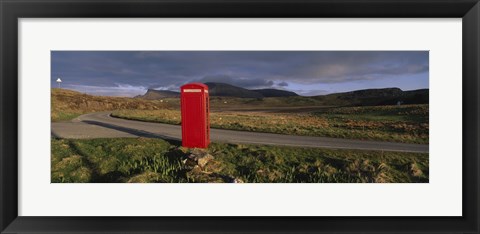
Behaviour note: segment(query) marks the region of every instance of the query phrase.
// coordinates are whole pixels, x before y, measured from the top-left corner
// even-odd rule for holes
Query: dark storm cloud
[[[298,65],[290,69],[284,69],[282,78],[288,79],[288,77],[296,77],[295,81],[302,83],[338,83],[362,80],[370,80],[379,79],[392,76],[415,74],[427,72],[429,68],[428,61],[428,52],[325,52],[318,55],[312,54],[303,59],[309,62],[303,63],[298,62]]]
[[[429,68],[428,52],[423,51],[293,51],[53,51],[52,56],[52,85],[58,76],[63,79],[65,87],[98,87],[89,89],[105,90],[109,88],[113,92],[118,89],[122,90],[122,96],[129,91],[123,87],[132,87],[129,95],[139,94],[148,88],[178,90],[178,87],[187,82],[222,82],[247,88],[280,88],[291,87],[293,83],[300,84],[335,84],[362,81],[368,81],[406,77],[412,75],[427,73]]]

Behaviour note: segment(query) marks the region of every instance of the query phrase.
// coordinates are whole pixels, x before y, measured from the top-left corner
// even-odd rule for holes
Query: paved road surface
[[[111,117],[109,112],[99,112],[97,113],[86,114],[68,122],[56,122],[52,123],[52,135],[61,138],[100,138],[123,137],[150,137],[161,138],[171,140],[181,140],[181,126],[175,125],[127,120]],[[215,129],[211,129],[211,141],[216,142],[241,143],[306,147],[349,149],[374,150],[406,152],[428,153],[429,145],[396,143],[345,139],[322,137],[298,136],[252,132]]]

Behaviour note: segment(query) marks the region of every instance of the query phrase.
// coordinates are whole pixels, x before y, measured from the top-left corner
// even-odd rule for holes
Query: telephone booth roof
[[[182,84],[181,89],[188,88],[196,87],[206,89],[204,90],[208,90],[208,86],[202,83],[188,83],[183,85]]]

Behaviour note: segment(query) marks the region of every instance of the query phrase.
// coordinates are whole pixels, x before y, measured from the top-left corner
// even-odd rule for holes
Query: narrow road
[[[53,122],[51,127],[52,135],[61,138],[73,138],[77,139],[88,138],[143,137],[148,137],[161,138],[171,140],[181,140],[181,126],[175,125],[156,123],[128,120],[110,117],[110,112],[97,112],[83,115],[69,122]],[[429,149],[429,145],[399,143],[372,141],[357,140],[321,137],[303,136],[299,136],[265,133],[216,129],[211,129],[211,142],[219,142],[253,144],[277,145],[303,147],[371,150],[424,153],[428,153]]]

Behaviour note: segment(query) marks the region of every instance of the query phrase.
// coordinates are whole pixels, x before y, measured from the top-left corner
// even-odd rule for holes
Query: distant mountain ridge
[[[209,90],[209,95],[212,96],[232,97],[247,98],[260,98],[264,97],[261,93],[228,84],[224,83],[209,82],[205,83],[208,86]]]
[[[224,83],[208,82],[204,83],[209,87],[209,95],[212,96],[227,97],[250,98],[278,97],[300,96],[294,92],[275,89],[263,89],[251,90],[239,87]],[[155,100],[165,98],[173,98],[180,97],[180,93],[175,91],[164,90],[160,90],[148,89],[144,95],[139,95],[135,97],[150,100]]]
[[[257,90],[252,90],[254,91],[261,94],[265,97],[283,97],[300,96],[294,92],[290,91],[281,90],[275,89],[255,89]]]
[[[342,105],[359,106],[393,105],[400,104],[429,104],[429,89],[422,89],[407,91],[403,91],[398,88],[383,88],[381,89],[369,89],[353,91],[341,93],[337,93],[317,96],[311,97],[317,100],[325,101]]]
[[[133,97],[135,98],[139,98],[149,100],[156,100],[164,98],[176,98],[180,97],[180,93],[178,92],[167,90],[160,90],[148,89],[146,93],[144,95],[140,95]]]
[[[208,82],[206,84],[209,88],[209,92],[210,96],[215,97],[253,98],[283,98],[290,97],[296,100],[301,100],[313,103],[322,103],[323,105],[346,106],[369,106],[386,105],[409,104],[429,104],[429,89],[422,89],[407,91],[403,91],[398,88],[391,88],[369,89],[359,90],[347,92],[307,97],[298,95],[294,92],[275,89],[259,89],[251,90],[224,83]],[[151,100],[156,100],[164,98],[176,98],[180,97],[180,93],[174,91],[149,89],[144,95],[140,95],[135,98]],[[284,101],[294,101],[286,98]]]

